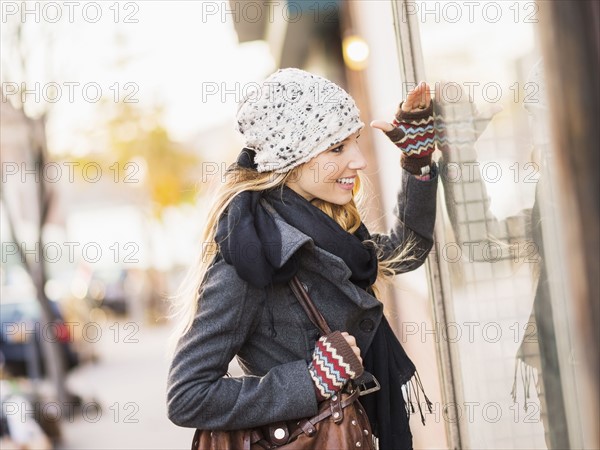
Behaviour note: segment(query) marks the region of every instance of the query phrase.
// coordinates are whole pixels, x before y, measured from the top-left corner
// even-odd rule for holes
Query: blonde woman
[[[290,421],[315,415],[320,402],[334,395],[353,378],[368,387],[375,377],[382,388],[360,398],[381,449],[413,448],[408,422],[411,406],[403,400],[402,387],[422,390],[417,372],[385,319],[375,283],[419,267],[432,247],[436,205],[437,169],[430,156],[433,151],[433,106],[426,83],[419,84],[400,105],[392,123],[374,120],[370,126],[383,130],[402,151],[398,171],[403,180],[395,212],[396,222],[389,234],[371,234],[363,223],[358,209],[361,191],[360,173],[367,165],[358,141],[363,125],[353,98],[337,84],[313,74],[294,68],[279,70],[265,80],[257,96],[242,103],[237,114],[237,128],[245,139],[245,147],[230,167],[211,208],[203,238],[203,248],[188,297],[182,296],[182,319],[168,378],[167,402],[169,419],[179,426],[215,430],[245,429],[279,421]],[[321,338],[287,284],[296,275],[334,332]],[[228,365],[235,356],[246,375],[240,377],[227,376]]]

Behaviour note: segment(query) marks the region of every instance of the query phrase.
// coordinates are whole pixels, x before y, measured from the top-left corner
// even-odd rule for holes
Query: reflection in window
[[[443,190],[443,240],[436,243],[436,255],[449,272],[451,292],[444,292],[447,311],[446,339],[458,347],[458,360],[452,361],[462,399],[456,408],[461,422],[463,446],[470,448],[569,448],[567,411],[572,413],[564,390],[565,378],[572,377],[568,344],[570,331],[564,317],[564,300],[560,294],[561,275],[555,271],[560,264],[552,242],[559,238],[553,224],[554,211],[546,96],[542,61],[535,47],[533,23],[524,21],[467,21],[444,21],[444,17],[432,14],[423,17],[419,25],[427,82],[435,88],[437,146],[441,155],[439,161]]]
[[[496,327],[494,336],[483,336],[487,340],[494,340],[503,332],[509,332],[518,344],[511,395],[516,405],[522,405],[524,418],[534,423],[539,415],[544,427],[546,445],[550,448],[568,448],[568,440],[564,402],[563,402],[548,276],[544,260],[542,227],[545,220],[541,211],[550,207],[543,188],[549,177],[541,174],[547,167],[540,158],[548,153],[547,143],[542,140],[548,134],[544,132],[546,110],[542,101],[524,105],[529,114],[529,121],[533,134],[529,161],[523,164],[523,168],[534,169],[528,176],[536,185],[532,208],[523,209],[512,215],[500,220],[490,211],[491,200],[487,192],[485,178],[497,180],[502,172],[502,167],[488,163],[483,165],[477,159],[476,142],[493,118],[479,112],[475,104],[468,101],[454,103],[445,101],[441,86],[437,114],[438,148],[443,152],[440,161],[446,208],[456,243],[462,251],[467,251],[464,282],[468,292],[475,292],[475,297],[467,301],[481,301],[488,296],[479,294],[477,289],[487,284],[498,295],[494,296],[497,301],[523,300],[527,304],[533,293],[533,303],[528,320],[522,325],[522,321],[506,322],[500,313],[497,318],[506,326],[486,323],[485,328]],[[527,84],[542,87],[542,63],[540,60],[531,71]],[[512,167],[514,175],[518,175],[519,163]],[[532,398],[531,388],[536,390],[537,398]],[[521,414],[512,407],[516,419]]]

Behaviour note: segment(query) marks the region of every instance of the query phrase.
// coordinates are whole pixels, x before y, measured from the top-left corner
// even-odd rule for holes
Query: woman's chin
[[[352,199],[353,198],[352,191],[348,191],[345,193],[336,195],[335,197],[330,200],[328,200],[330,203],[342,206],[348,204]]]

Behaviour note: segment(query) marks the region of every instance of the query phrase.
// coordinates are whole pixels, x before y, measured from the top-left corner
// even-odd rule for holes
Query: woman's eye
[[[341,146],[334,148],[330,151],[337,153],[338,153],[342,151],[344,146],[342,144]]]

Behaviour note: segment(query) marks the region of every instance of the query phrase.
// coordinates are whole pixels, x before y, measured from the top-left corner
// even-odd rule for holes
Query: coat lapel
[[[380,306],[381,304],[377,299],[361,289],[355,286],[349,279],[351,275],[351,271],[341,258],[323,249],[316,247],[312,238],[286,222],[269,203],[261,199],[262,204],[275,220],[276,225],[280,232],[282,245],[281,260],[278,264],[279,267],[283,266],[296,251],[305,244],[310,250],[311,248],[313,257],[306,258],[303,262],[308,270],[318,273],[324,273],[331,282],[336,284],[341,291],[362,309],[368,309]]]

